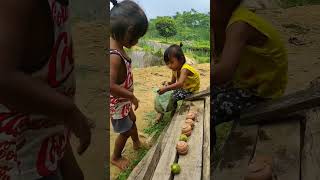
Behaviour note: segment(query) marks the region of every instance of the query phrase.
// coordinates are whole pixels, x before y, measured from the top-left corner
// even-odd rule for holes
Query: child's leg
[[[131,130],[130,129],[131,138],[133,142],[133,149],[136,150],[140,148],[141,144],[138,134],[138,131],[136,125],[136,114],[135,116],[134,112],[132,108],[129,114],[129,116],[133,123]]]
[[[211,143],[216,144],[215,129],[213,129],[214,128],[221,123],[239,119],[241,111],[249,107],[258,103],[259,102],[263,101],[263,99],[256,96],[248,90],[245,90],[233,88],[223,89],[215,87],[213,87],[211,93],[211,126],[211,132],[213,132],[213,136],[211,139]]]
[[[84,177],[83,173],[78,164],[74,156],[70,143],[68,143],[66,149],[64,156],[60,162],[60,166],[61,174],[63,178],[63,180],[69,180],[76,179],[83,180],[84,178]]]
[[[164,115],[163,113],[157,113],[156,120],[155,122],[158,123],[161,121]]]
[[[216,126],[224,122],[226,122],[239,119],[241,111],[250,107],[262,101],[263,101],[263,99],[254,95],[253,93],[248,90],[239,89],[235,88],[223,89],[213,88],[211,104],[213,106],[212,111],[213,119],[215,126]]]
[[[133,125],[132,121],[131,121],[129,116],[119,120],[111,120],[113,125],[114,130],[119,133],[118,137],[116,138],[113,155],[112,155],[111,159],[111,163],[119,168],[123,170],[126,169],[129,163],[129,161],[121,155],[122,152],[124,148],[128,138],[131,136],[131,129]]]
[[[172,95],[172,96],[174,103],[174,109],[171,113],[171,116],[172,118],[175,113],[177,108],[177,102],[180,100],[182,100],[191,95],[192,93],[187,91],[183,89],[178,89],[174,91]]]
[[[129,161],[121,155],[122,151],[124,148],[128,138],[130,137],[130,131],[127,132],[119,134],[117,138],[116,138],[113,155],[112,155],[111,159],[111,163],[119,168],[123,170],[126,169],[129,163]]]

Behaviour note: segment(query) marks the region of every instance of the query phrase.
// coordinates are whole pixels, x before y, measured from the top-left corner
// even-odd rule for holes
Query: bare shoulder
[[[191,71],[185,68],[184,68],[182,69],[181,70],[181,76],[183,74],[187,76],[192,76],[193,74]]]
[[[115,54],[110,54],[110,66],[114,67],[112,68],[117,68],[115,67],[119,68],[120,67],[122,63],[122,59],[119,55]]]
[[[226,33],[227,35],[227,39],[242,41],[249,41],[260,40],[264,41],[266,38],[263,34],[254,27],[247,23],[243,21],[238,21],[240,22],[236,22],[229,26]]]

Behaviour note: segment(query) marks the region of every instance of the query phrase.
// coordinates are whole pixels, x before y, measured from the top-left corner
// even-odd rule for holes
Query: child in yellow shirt
[[[215,54],[218,56],[214,58],[211,69],[211,101],[212,105],[211,120],[211,125],[213,134],[212,143],[215,144],[215,126],[221,123],[233,120],[237,120],[240,116],[241,111],[264,100],[277,98],[283,95],[286,89],[288,64],[287,59],[287,52],[279,34],[274,27],[252,12],[241,6],[242,0],[226,0],[222,1],[213,1],[213,26],[215,34],[214,39]]]
[[[200,76],[196,69],[186,63],[186,59],[182,50],[182,43],[179,45],[172,45],[165,50],[164,55],[164,60],[168,68],[172,70],[172,77],[171,81],[166,84],[161,88],[160,88],[158,92],[160,95],[170,90],[174,90],[172,97],[174,104],[174,108],[178,107],[177,106],[177,101],[182,100],[196,92],[198,92],[200,88]],[[157,122],[162,119],[163,114],[160,113],[157,118]]]

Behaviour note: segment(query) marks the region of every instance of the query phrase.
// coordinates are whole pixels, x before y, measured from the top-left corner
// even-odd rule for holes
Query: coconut
[[[187,119],[186,118],[185,123],[190,125],[192,128],[193,129],[195,124],[193,120],[191,119]]]
[[[188,146],[187,142],[183,141],[178,141],[177,146],[176,144],[176,149],[179,155],[184,155],[188,153]]]
[[[186,119],[192,119],[194,122],[196,119],[196,112],[189,112],[186,117]]]
[[[182,134],[184,134],[188,136],[190,136],[192,132],[192,127],[188,124],[184,124],[182,128]]]

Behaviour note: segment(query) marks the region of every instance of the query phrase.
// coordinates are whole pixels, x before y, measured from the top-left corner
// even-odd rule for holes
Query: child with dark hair
[[[228,0],[220,1],[216,0],[212,2],[213,4],[213,24],[215,35],[214,47],[216,56],[212,64],[211,89],[211,101],[212,105],[211,118],[211,124],[213,136],[211,144],[215,145],[215,127],[221,123],[239,119],[241,111],[245,109],[265,100],[279,98],[285,92],[287,81],[287,74],[288,66],[286,49],[277,30],[263,19],[258,16],[241,5],[242,0]]]
[[[110,15],[110,25],[111,29],[110,42],[110,105],[111,122],[113,126],[114,131],[119,134],[116,140],[113,154],[111,158],[111,163],[121,169],[127,168],[128,160],[121,155],[123,149],[128,138],[131,137],[133,141],[133,146],[136,151],[141,146],[135,121],[136,121],[136,117],[132,107],[132,103],[135,107],[135,111],[138,107],[139,101],[133,93],[133,79],[131,67],[131,60],[124,51],[124,47],[129,48],[137,44],[139,39],[146,33],[148,26],[148,20],[143,10],[135,2],[128,0],[123,1],[119,4],[116,0],[111,0],[114,6],[111,10]]]
[[[172,70],[172,77],[171,81],[166,83],[163,87],[158,90],[158,92],[160,95],[168,91],[175,90],[172,96],[175,109],[177,106],[177,101],[182,100],[196,92],[198,92],[200,88],[200,76],[196,69],[186,63],[186,59],[182,50],[182,43],[179,45],[172,45],[165,50],[164,55],[164,60],[168,68]],[[163,115],[162,113],[159,113],[156,121],[158,122],[162,119]]]

